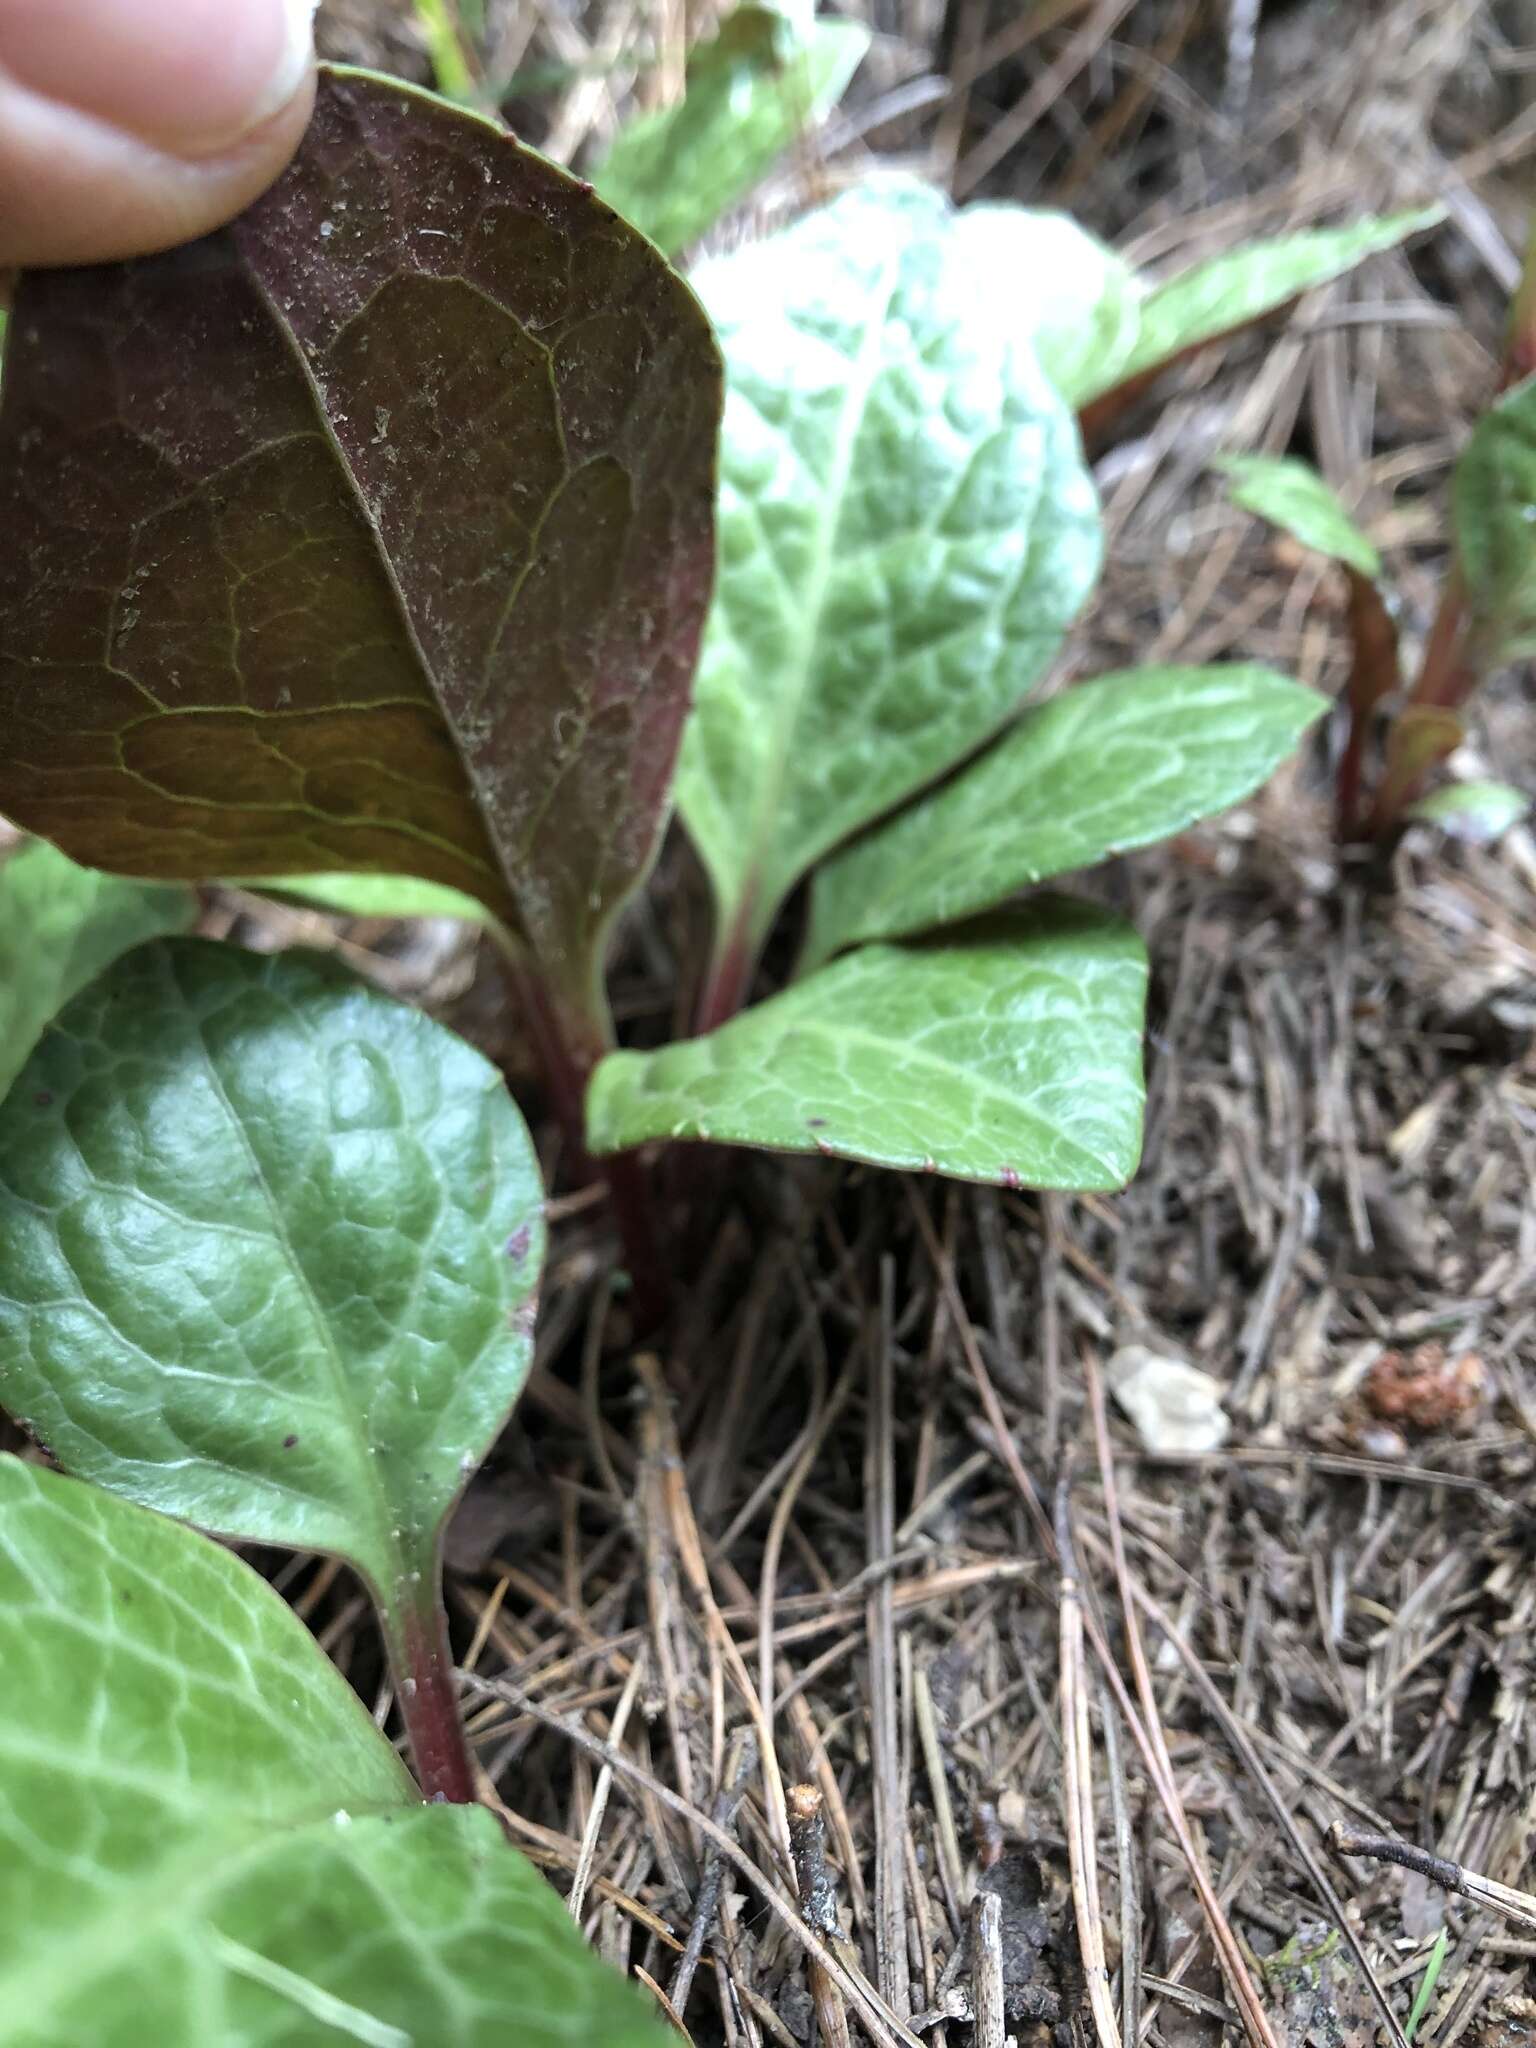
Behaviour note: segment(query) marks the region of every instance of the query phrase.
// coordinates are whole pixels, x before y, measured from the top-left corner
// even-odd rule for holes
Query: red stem
[[[409,1740],[416,1775],[425,1800],[462,1804],[476,1803],[474,1772],[460,1712],[444,1613],[437,1595],[435,1571],[430,1600],[413,1601],[403,1609],[385,1613],[384,1624],[395,1688]]]
[[[671,1305],[670,1275],[661,1254],[655,1223],[656,1199],[650,1178],[636,1153],[627,1151],[592,1162],[585,1144],[585,1097],[593,1069],[610,1048],[605,1028],[555,1001],[546,984],[520,962],[509,959],[506,963],[550,1088],[551,1100],[564,1131],[574,1174],[598,1174],[606,1183],[633,1288],[632,1302],[638,1326],[647,1333],[665,1320]]]
[[[1376,581],[1352,567],[1347,569],[1349,594],[1348,611],[1352,661],[1347,688],[1347,725],[1345,745],[1336,776],[1337,828],[1341,844],[1350,844],[1360,833],[1364,758],[1377,706],[1400,685],[1400,666],[1397,630]]]
[[[1409,703],[1427,706],[1455,706],[1469,693],[1474,679],[1469,671],[1465,645],[1467,621],[1463,581],[1459,570],[1453,563],[1442,591],[1440,604],[1424,649],[1419,673]]]
[[[742,1009],[756,967],[759,945],[753,926],[751,899],[749,895],[743,902],[721,948],[715,954],[700,1000],[695,1027],[696,1035],[702,1036],[731,1020]]]

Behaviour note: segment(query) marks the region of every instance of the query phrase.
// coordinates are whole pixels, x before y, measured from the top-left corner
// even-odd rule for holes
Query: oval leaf
[[[949,768],[1019,706],[1055,652],[1098,571],[1099,510],[1071,417],[997,303],[954,294],[947,204],[928,188],[896,182],[859,188],[785,233],[705,267],[697,280],[721,333],[728,363],[719,580],[679,773],[679,805],[709,872],[721,912],[721,943],[756,946],[790,887],[830,847]]]
[[[1190,268],[1147,292],[1142,301],[1135,343],[1122,360],[1084,392],[1080,401],[1099,400],[1158,371],[1186,352],[1227,335],[1281,308],[1301,294],[1346,273],[1369,256],[1393,247],[1444,218],[1440,207],[1426,207],[1381,218],[1368,218],[1338,228],[1314,230],[1232,251]]]
[[[869,46],[869,33],[862,25],[840,19],[795,23],[774,7],[744,4],[729,14],[716,38],[695,47],[688,57],[685,98],[677,104],[639,117],[621,130],[605,158],[589,172],[597,193],[670,255],[689,247],[751,191],[785,150],[836,103]]]
[[[863,947],[704,1037],[649,1054],[613,1053],[597,1069],[589,1096],[588,1141],[599,1154],[654,1140],[707,1140],[787,1152],[810,1152],[1012,1186],[1085,1190],[1123,1186],[1138,1164],[1142,1110],[1141,1037],[1147,972],[1144,948],[1131,927],[1084,905],[1041,904],[923,944]]]
[[[1291,751],[1327,706],[1320,694],[1269,670],[1236,666],[1132,670],[1082,684],[1026,714],[977,761],[831,859],[818,871],[813,888],[807,960],[814,964],[855,941],[902,936],[990,908],[1031,884],[1171,835],[1249,795]]]
[[[188,929],[197,919],[197,898],[189,889],[141,884],[80,867],[43,841],[24,844],[0,862],[0,1097],[9,1088],[44,1029],[61,1007],[114,959],[143,940]]]
[[[1337,495],[1315,469],[1301,460],[1257,455],[1235,455],[1216,458],[1211,466],[1229,478],[1233,503],[1285,531],[1304,546],[1340,562],[1373,581],[1380,578],[1383,566],[1379,552],[1350,516]]]
[[[291,1611],[242,1560],[191,1531],[59,1475],[0,1457],[0,1666],[6,1674],[0,1734],[0,2040],[113,2048],[212,2048],[212,2044],[358,2042],[366,2048],[503,2048],[512,2029],[521,2048],[660,2048],[661,2037],[620,1979],[586,1953],[560,1902],[482,1810],[414,1806],[411,1782],[351,1691]]]
[[[225,232],[142,263],[27,274],[16,295],[0,414],[0,699],[6,729],[0,807],[94,865],[177,879],[347,870],[413,873],[474,895],[525,940],[558,990],[586,1008],[607,927],[651,859],[662,821],[712,569],[712,468],[720,373],[705,318],[681,280],[586,187],[479,119],[389,80],[327,72],[301,154],[278,184]]]
[[[434,1581],[437,1529],[451,1502],[500,1429],[527,1372],[544,1229],[538,1169],[525,1128],[491,1064],[433,1021],[299,952],[267,958],[198,940],[162,940],[128,955],[59,1017],[0,1111],[0,1394],[72,1471],[220,1534],[340,1553],[355,1563],[389,1611]]]

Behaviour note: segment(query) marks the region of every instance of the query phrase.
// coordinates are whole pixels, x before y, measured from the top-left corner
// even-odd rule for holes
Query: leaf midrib
[[[794,737],[803,715],[823,614],[836,565],[832,546],[841,517],[863,419],[881,363],[886,324],[900,281],[908,244],[898,239],[886,252],[877,307],[872,307],[841,409],[827,485],[820,494],[814,529],[816,556],[791,660],[784,665],[795,686],[788,694],[791,710],[780,726],[781,739],[769,775],[761,782],[750,850],[743,864],[731,920],[734,924],[748,910],[757,926],[765,928],[777,913],[784,883],[777,881],[773,901],[762,893],[763,874],[776,820],[780,817]]]
[[[480,789],[455,722],[448,716],[434,671],[415,628],[409,606],[389,552],[348,457],[332,425],[324,398],[300,340],[276,305],[265,280],[244,248],[236,243],[242,267],[308,391],[320,435],[330,449],[342,479],[368,535],[397,612],[402,631],[427,693],[459,761],[471,808],[493,856],[507,906],[517,913],[514,925],[523,938],[521,910],[504,858],[480,795]],[[501,906],[487,906],[499,920],[502,916]]]
[[[378,1470],[380,1461],[371,1457],[361,1412],[332,1330],[299,1259],[282,1210],[240,1116],[236,1112],[203,1032],[202,1023],[183,993],[169,963],[167,968],[191,1027],[210,1084],[248,1162],[253,1179],[271,1220],[273,1237],[287,1264],[319,1339],[336,1394],[338,1411],[348,1423],[355,1417],[358,1426],[348,1429],[355,1443],[359,1491],[374,1504],[378,1557],[367,1561],[360,1553],[351,1560],[371,1583],[376,1579],[378,1562],[386,1566],[385,1578],[374,1586],[375,1596],[392,1611],[405,1575],[403,1552],[392,1532],[393,1521]]]

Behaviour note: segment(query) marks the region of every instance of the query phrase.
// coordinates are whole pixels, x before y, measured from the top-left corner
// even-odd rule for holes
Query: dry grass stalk
[[[946,1884],[952,1897],[957,1900],[963,1895],[964,1867],[953,1811],[931,1684],[926,1668],[920,1665],[914,1669],[913,1693],[916,1724],[933,1804],[937,1836]]]
[[[1068,1494],[1064,1483],[1057,1504],[1057,1542],[1061,1563],[1059,1610],[1060,1620],[1060,1699],[1063,1792],[1073,1901],[1083,1973],[1100,2048],[1121,2048],[1121,2038],[1111,1998],[1098,1881],[1090,1724],[1083,1641],[1082,1606],[1068,1511]]]
[[[880,1986],[885,2001],[904,2018],[910,2013],[910,1982],[907,1957],[904,1852],[906,1805],[900,1758],[898,1691],[891,1573],[880,1570],[868,1595],[866,1617],[870,1664],[870,1729],[875,1801],[875,1935]],[[889,1258],[882,1260],[880,1309],[869,1328],[870,1392],[866,1447],[866,1489],[869,1565],[883,1565],[894,1553],[894,1358],[890,1323],[895,1270]]]
[[[753,1889],[777,1924],[826,1971],[858,2015],[870,2039],[881,2048],[924,2048],[918,2036],[879,1998],[867,1981],[851,1972],[804,1923],[798,1910],[784,1898],[775,1884],[724,1830],[631,1758],[594,1736],[583,1727],[547,1709],[506,1678],[490,1679],[461,1671],[460,1680],[471,1693],[502,1700],[535,1719],[599,1761],[610,1763],[618,1776],[648,1790],[658,1802],[687,1823],[706,1842],[714,1846]]]
[[[693,2048],[693,2038],[680,2015],[665,1991],[652,1975],[641,1964],[634,1964],[634,1974],[646,1987],[655,1999],[663,2015],[679,2036]]]
[[[1296,1823],[1285,1800],[1258,1755],[1246,1729],[1229,1706],[1172,1619],[1144,1588],[1132,1582],[1131,1591],[1136,1603],[1172,1645],[1223,1730],[1236,1755],[1265,1798],[1279,1828],[1308,1875],[1320,1901],[1341,1938],[1351,1952],[1394,2047],[1409,2048],[1405,2034],[1365,1950],[1358,1931],[1318,1857]]]
[[[1117,1586],[1133,1676],[1145,1722],[1131,1721],[1153,1782],[1174,1829],[1241,2020],[1255,2048],[1281,2048],[1264,2009],[1240,1946],[1209,1877],[1186,1815],[1171,1761],[1137,1619],[1126,1558],[1102,1386],[1093,1354],[1085,1348],[1083,1355]],[[1113,1685],[1118,1680],[1106,1646],[1095,1643]]]
[[[662,1470],[662,1482],[673,1543],[690,1591],[702,1612],[711,1644],[724,1663],[756,1732],[768,1810],[777,1843],[788,1853],[789,1837],[782,1778],[767,1719],[743,1658],[715,1600],[702,1541],[689,1496],[686,1472],[668,1394],[658,1360],[650,1353],[637,1354],[633,1365],[644,1389]]]
[[[567,1901],[570,1916],[580,1924],[613,1777],[611,1766],[605,1764],[600,1771],[594,1789],[578,1862]],[[629,1718],[643,1678],[646,1660],[643,1648],[634,1661],[611,1723],[610,1738],[616,1747],[622,1743]]]

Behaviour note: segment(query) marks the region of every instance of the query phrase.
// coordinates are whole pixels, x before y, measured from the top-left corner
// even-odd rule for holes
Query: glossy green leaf
[[[688,58],[685,98],[678,104],[640,117],[627,124],[590,176],[598,194],[669,254],[686,249],[750,192],[790,145],[836,103],[869,46],[869,32],[859,23],[832,19],[795,24],[775,7],[749,4],[736,7],[713,40],[696,47]]]
[[[696,279],[721,335],[728,363],[718,586],[679,773],[679,804],[715,887],[723,943],[755,950],[789,888],[833,845],[952,766],[1026,700],[1091,586],[1099,561],[1099,510],[1071,417],[1000,306],[985,295],[957,299],[948,204],[931,189],[895,180],[861,187],[782,234],[705,267]]]
[[[834,856],[815,876],[806,955],[814,963],[857,941],[898,937],[986,910],[1031,884],[1168,836],[1240,800],[1265,780],[1327,706],[1317,692],[1263,668],[1236,666],[1131,670],[1084,683],[1029,712],[974,763]]]
[[[188,929],[197,919],[197,900],[191,889],[140,884],[80,867],[43,841],[25,843],[0,861],[0,1097],[8,1089],[46,1026],[64,1004],[122,952],[149,938]]]
[[[598,1067],[589,1097],[588,1138],[598,1153],[659,1139],[708,1140],[787,1152],[810,1152],[1003,1184],[1079,1190],[1118,1188],[1133,1174],[1139,1154],[1142,1106],[1141,1035],[1146,982],[1145,948],[1130,926],[1086,906],[1051,901],[919,943],[862,947],[706,1036],[649,1054],[613,1053]]]
[[[0,1394],[72,1471],[219,1533],[340,1553],[357,1565],[389,1613],[412,1603],[434,1573],[438,1527],[450,1504],[501,1428],[527,1370],[544,1229],[538,1169],[526,1131],[494,1068],[444,1028],[304,953],[263,956],[185,938],[131,952],[68,1007],[43,1040],[0,1113]]]
[[[1081,403],[1148,375],[1190,350],[1217,339],[1285,306],[1298,295],[1341,276],[1369,256],[1395,246],[1443,219],[1443,209],[1428,207],[1380,218],[1367,218],[1340,228],[1314,230],[1232,251],[1193,267],[1148,291],[1142,299],[1135,344],[1115,366],[1082,394]]]
[[[239,1558],[188,1529],[36,1466],[0,1458],[0,2004],[4,2048],[321,2048],[351,2042],[370,2048],[583,2048],[659,2048],[663,2037],[622,1982],[586,1952],[557,1898],[482,1810],[420,1806],[394,1753],[291,1610]]]
[[[1468,611],[1482,665],[1525,658],[1536,652],[1536,379],[1529,379],[1496,400],[1478,419],[1453,476],[1454,533]]]
[[[1301,460],[1257,455],[1234,455],[1217,458],[1211,466],[1230,478],[1233,503],[1285,531],[1304,546],[1340,562],[1373,581],[1382,574],[1381,555],[1345,509],[1338,496],[1313,467]]]
[[[1482,780],[1449,783],[1408,807],[1407,816],[1416,820],[1436,824],[1454,836],[1484,843],[1496,839],[1530,812],[1533,800],[1524,791],[1504,782]]]
[[[577,181],[489,124],[398,82],[331,70],[298,159],[227,231],[143,262],[27,274],[19,284],[0,401],[0,809],[96,866],[168,878],[348,871],[415,874],[476,896],[526,943],[567,1005],[589,1012],[606,931],[651,859],[660,830],[710,582],[719,361],[700,307],[655,250]]]
[[[954,250],[963,275],[954,288],[971,300],[979,295],[1004,304],[1018,334],[1029,338],[1050,381],[1073,409],[1114,381],[1136,343],[1144,288],[1130,265],[1065,214],[1001,203],[981,203],[964,208],[953,225]]]

